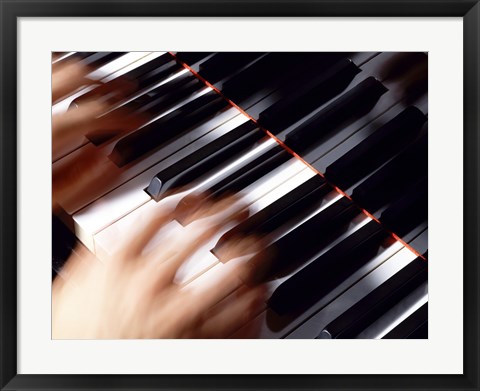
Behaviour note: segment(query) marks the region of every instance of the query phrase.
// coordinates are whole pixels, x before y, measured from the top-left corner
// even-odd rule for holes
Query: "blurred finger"
[[[119,110],[115,110],[99,117],[94,120],[91,125],[89,131],[86,136],[90,141],[96,145],[98,145],[106,141],[123,133],[136,129],[148,121],[147,117],[144,115],[134,113],[130,113],[125,110]]]
[[[54,155],[55,155],[69,146],[69,145],[77,140],[82,139],[88,132],[93,121],[94,122],[96,117],[102,113],[107,109],[107,105],[97,102],[89,102],[89,103],[77,109],[67,111],[65,114],[52,116],[52,144]]]
[[[237,237],[239,236],[230,238],[226,243],[221,245],[218,249],[216,248],[213,252],[216,256],[224,262],[234,259],[238,257],[258,252],[262,248],[264,247],[264,239],[252,236],[244,237]]]
[[[52,67],[52,101],[55,102],[62,97],[66,96],[83,85],[87,85],[92,83],[92,80],[85,78],[90,69],[79,63],[74,61],[65,61],[67,62]]]
[[[130,236],[130,239],[125,242],[123,252],[126,258],[134,258],[140,256],[147,245],[153,238],[160,229],[162,227],[173,220],[173,212],[170,208],[156,207],[148,218],[143,222],[139,222],[138,226]]]
[[[86,193],[100,180],[105,182],[113,179],[107,175],[111,166],[111,162],[104,156],[96,154],[95,151],[83,149],[78,152],[77,159],[64,162],[62,165],[54,166],[54,170],[52,173],[52,194],[54,202],[59,199],[65,202]]]
[[[124,78],[120,77],[112,80],[106,83],[96,82],[97,84],[92,90],[79,97],[74,100],[76,106],[81,107],[89,101],[95,101],[110,104],[114,110],[116,105],[118,105],[137,90],[137,84]]]
[[[203,225],[210,220],[217,220],[226,223],[234,221],[240,221],[248,217],[249,212],[245,205],[239,201],[237,197],[231,196],[219,200],[213,203],[209,202],[200,203],[200,205],[187,219],[188,223],[183,224],[194,229],[194,227]]]
[[[265,287],[261,286],[253,289],[244,289],[240,288],[237,292],[229,296],[213,308],[207,315],[208,318],[200,325],[196,333],[196,338],[227,338],[263,310],[266,306],[265,301]]]
[[[239,288],[242,284],[241,276],[243,275],[245,265],[243,264],[233,266],[232,263],[225,265],[221,275],[216,276],[215,283],[211,282],[207,286],[197,287],[190,293],[191,297],[190,300],[192,304],[188,310],[190,321],[198,324],[204,314],[230,294]],[[185,287],[188,293],[188,286]]]
[[[193,255],[211,239],[223,224],[217,221],[212,221],[203,226],[188,230],[173,246],[177,246],[174,253],[164,262],[158,266],[158,270],[155,274],[157,277],[157,284],[161,287],[171,285],[179,268],[189,257]],[[165,255],[162,252],[162,259]]]

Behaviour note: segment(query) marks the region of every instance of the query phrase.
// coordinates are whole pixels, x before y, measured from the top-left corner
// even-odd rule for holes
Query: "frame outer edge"
[[[480,257],[479,214],[480,142],[479,132],[480,126],[480,3],[476,3],[464,17],[464,150],[464,373],[471,384],[475,389],[479,389],[480,383],[479,365],[480,339],[479,316],[480,278],[478,263]]]
[[[105,8],[94,10],[91,2],[89,12],[82,11],[83,7],[89,8],[89,2],[81,1],[47,2],[43,0],[14,3],[0,0],[1,28],[0,58],[5,59],[1,65],[0,84],[2,88],[0,99],[0,118],[2,130],[0,134],[0,182],[1,186],[0,201],[1,208],[0,225],[0,297],[2,308],[2,318],[0,322],[0,362],[0,389],[42,389],[61,388],[78,389],[78,384],[72,387],[72,382],[61,376],[17,375],[17,318],[16,309],[17,299],[16,242],[17,224],[16,131],[17,29],[17,16],[23,15],[28,16],[90,16],[106,12]],[[435,4],[441,8],[439,1],[411,2],[412,11],[411,16],[422,14],[426,16],[464,16],[464,75],[468,82],[464,82],[464,101],[469,103],[464,105],[464,168],[465,172],[464,195],[464,220],[465,298],[464,305],[465,317],[464,332],[464,381],[445,382],[444,387],[456,384],[455,388],[479,389],[479,376],[477,367],[479,363],[479,330],[478,326],[479,270],[476,262],[479,258],[478,213],[479,157],[480,149],[478,133],[479,127],[479,43],[480,6],[478,1],[459,1],[455,7],[450,0],[442,12],[431,12]],[[345,6],[352,1],[337,0],[338,7],[333,6],[331,2],[318,1],[319,8],[313,6],[315,2],[302,1],[298,3],[305,9],[312,5],[311,10],[317,13],[330,7],[338,14],[346,15]],[[110,390],[114,384],[123,389],[131,382],[116,382],[123,377],[101,376],[96,382],[83,382],[82,389],[88,384]],[[142,10],[157,10],[152,14],[163,15],[170,14],[165,10],[166,0],[153,3],[139,1]],[[127,13],[136,5],[124,3],[119,13]],[[245,5],[248,14],[255,14],[253,3],[248,0]],[[182,379],[183,389],[198,389],[193,384]],[[215,14],[223,12],[211,11],[211,6],[221,4],[216,1],[204,2],[210,11]],[[150,388],[143,382],[143,389],[155,389],[159,386],[155,380]],[[179,1],[173,9],[178,10],[181,4],[185,6],[192,2]],[[356,16],[361,16],[367,12],[356,6]],[[415,12],[415,3],[423,3],[422,11]],[[102,1],[102,5],[115,6],[115,1]],[[268,2],[261,0],[263,12]],[[376,3],[382,9],[388,2]],[[354,388],[365,388],[365,384],[357,384]],[[227,5],[235,2],[239,11],[238,2],[226,1]],[[67,376],[73,380],[79,376]],[[466,344],[466,340],[477,344]],[[257,385],[266,383],[258,380]],[[59,6],[56,12],[52,7]],[[233,390],[238,387],[226,387]],[[370,4],[377,2],[365,1]],[[435,386],[440,387],[440,381]],[[196,12],[186,11],[191,14]]]
[[[0,206],[1,204],[0,243],[1,258],[0,263],[2,316],[0,323],[0,339],[2,348],[0,350],[1,363],[0,370],[0,387],[4,387],[6,383],[16,375],[17,371],[17,274],[16,266],[17,252],[17,189],[16,114],[16,68],[17,64],[16,55],[16,16],[13,11],[11,4],[1,1],[0,6],[1,22],[1,41],[0,56],[2,60],[1,67],[1,79],[0,84],[2,88],[0,105],[1,109],[1,127],[0,140],[1,156],[0,161],[1,179]]]

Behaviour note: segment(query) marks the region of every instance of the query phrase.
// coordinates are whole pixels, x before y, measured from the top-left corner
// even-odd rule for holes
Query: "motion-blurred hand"
[[[120,108],[111,111],[112,106],[120,101],[133,91],[134,86],[125,80],[119,79],[107,84],[92,81],[86,77],[91,70],[78,62],[71,61],[65,63],[55,64],[52,68],[52,99],[53,103],[84,87],[96,85],[88,100],[84,100],[79,107],[73,108],[64,113],[52,115],[52,157],[59,157],[65,154],[70,146],[81,145],[86,135],[94,135],[98,138],[120,134],[136,128],[145,122],[145,118]],[[109,180],[105,176],[105,156],[80,149],[77,153],[77,158],[53,172],[53,201],[74,197],[100,180]]]
[[[85,250],[77,259],[68,260],[65,272],[69,277],[65,280],[57,278],[53,285],[52,322],[52,333],[54,339],[183,338],[226,338],[263,307],[265,298],[264,287],[242,287],[241,277],[247,272],[245,263],[234,266],[217,284],[202,290],[187,290],[174,283],[174,278],[179,267],[224,225],[245,217],[231,199],[226,199],[213,205],[206,205],[195,211],[194,222],[188,225],[184,233],[168,240],[163,240],[159,246],[149,251],[145,249],[159,229],[173,219],[172,212],[166,212],[159,208],[155,215],[138,225],[123,244],[121,250],[107,262],[101,263]],[[240,240],[238,248],[244,246]],[[252,246],[251,251],[259,250]]]

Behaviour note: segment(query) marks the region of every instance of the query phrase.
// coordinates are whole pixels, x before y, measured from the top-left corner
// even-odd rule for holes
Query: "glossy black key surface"
[[[105,64],[110,62],[126,54],[126,52],[99,52],[95,53],[91,53],[88,56],[82,57],[82,64],[87,65],[95,69],[100,67]],[[81,53],[76,52],[75,56]]]
[[[173,58],[170,54],[166,53],[131,70],[121,76],[137,83],[139,89],[143,88],[167,75],[172,73],[176,70],[182,69],[173,60]]]
[[[150,118],[169,109],[174,105],[198,91],[205,86],[196,78],[185,74],[165,84],[150,91],[119,107],[119,110],[130,110],[136,114],[145,113],[145,111]],[[86,136],[94,145],[98,146],[114,137],[115,133],[104,133],[95,131],[87,134]]]
[[[267,151],[256,159],[241,167],[227,177],[213,185],[210,189],[212,198],[218,197],[228,192],[231,193],[235,193],[243,189],[281,165],[288,160],[292,158],[292,156],[280,146],[275,146],[275,147]]]
[[[175,55],[176,58],[181,61],[187,64],[188,65],[192,65],[206,58],[212,54],[214,53],[212,52],[177,52]]]
[[[216,54],[201,64],[198,73],[204,78],[211,83],[215,83],[234,73],[250,63],[266,54],[262,52],[222,52]]]
[[[280,87],[290,76],[295,74],[296,69],[304,65],[306,61],[312,61],[317,53],[269,53],[239,73],[234,76],[223,84],[222,91],[227,97],[241,106],[242,102],[251,95],[267,86],[271,86],[270,92]],[[318,58],[322,55],[318,53]],[[270,93],[265,90],[265,94]]]
[[[52,214],[52,278],[55,278],[56,276],[61,270],[68,259],[73,249],[76,245],[77,241],[75,236],[70,229],[68,229],[62,221],[56,216]]]
[[[326,326],[321,332],[317,338],[328,339],[337,339],[341,338],[346,339],[354,338],[371,324],[404,298],[427,279],[428,274],[426,261],[418,257],[367,295]]]
[[[226,101],[212,90],[204,95],[185,105],[165,116],[128,135],[117,142],[112,152],[109,157],[117,166],[121,167],[131,162],[145,154],[157,148],[193,126],[214,116],[227,106]]]
[[[209,181],[196,189],[196,192],[187,195],[181,199],[176,208],[176,220],[183,225],[188,224],[189,212],[198,202],[199,193],[203,199],[213,199],[221,195],[225,192],[233,192],[238,191],[252,183],[271,170],[282,161],[286,161],[292,156],[277,145],[270,145],[266,148],[259,149],[260,145],[269,140],[267,136],[249,151],[249,156],[237,162],[227,169],[218,174],[212,181]]]
[[[130,81],[136,86],[136,90],[138,91],[155,83],[165,77],[181,69],[181,66],[176,63],[171,55],[167,54],[164,54],[127,72],[120,77]],[[98,93],[98,89],[94,89],[74,100],[72,104],[80,105],[85,101],[95,98]],[[117,77],[104,84],[104,90],[109,92],[109,87],[110,85],[114,86],[117,81]]]
[[[425,177],[413,185],[399,198],[390,205],[381,215],[380,220],[385,227],[397,235],[401,238],[417,226],[423,222],[427,222],[428,216],[428,182],[426,177]]]
[[[372,213],[401,196],[426,175],[428,162],[428,141],[427,134],[423,133],[416,141],[354,189],[352,196],[353,200]]]
[[[280,315],[306,309],[325,295],[363,265],[376,256],[383,242],[388,235],[377,222],[371,221],[310,263],[279,286],[274,292],[268,302],[270,308]]]
[[[332,190],[320,176],[316,175],[266,207],[225,233],[218,241],[212,251],[223,263],[229,260],[229,254],[222,253],[222,248],[226,247],[229,241],[236,242],[234,241],[248,235],[254,234],[262,236],[270,232],[295,218],[299,219],[314,211],[322,201],[324,196]]]
[[[248,121],[229,132],[211,142],[169,167],[156,174],[146,190],[154,200],[159,201],[166,191],[170,189],[184,186],[200,177],[215,168],[220,168],[224,162],[249,148],[262,138],[266,134],[258,129],[252,121]]]
[[[194,76],[186,73],[158,87],[153,89],[146,94],[142,95],[125,106],[135,110],[138,112],[148,112],[155,114],[165,110],[206,86]]]
[[[416,236],[413,240],[409,240],[408,244],[414,249],[417,253],[422,254],[425,259],[428,259],[428,229],[425,229],[420,235]]]
[[[369,77],[345,93],[316,114],[310,119],[287,134],[285,142],[289,147],[298,152],[310,147],[313,143],[317,143],[321,141],[323,137],[342,125],[349,123],[367,113],[387,90],[383,84],[374,78]]]
[[[332,67],[322,72],[321,69],[312,75],[306,74],[305,80],[298,80],[300,77],[295,78],[295,82],[292,86],[290,93],[267,109],[260,113],[258,121],[262,126],[275,133],[287,127],[336,95],[346,88],[351,81],[360,70],[350,59],[342,59]],[[301,73],[305,76],[305,71]]]
[[[340,236],[347,229],[350,222],[359,212],[355,206],[346,198],[342,198],[318,213],[279,239],[275,241],[253,257],[250,261],[254,272],[246,279],[251,283],[258,283],[263,282],[277,275],[281,275],[289,272],[293,269],[306,262],[328,244]],[[326,194],[330,191],[329,185],[321,188],[319,196]],[[320,193],[324,190],[324,194]]]
[[[346,189],[379,167],[384,163],[404,149],[419,133],[420,129],[428,118],[416,107],[410,106],[380,128],[333,163],[326,168],[325,176],[339,187],[343,189]]]
[[[258,89],[262,87],[270,81],[280,73],[282,69],[274,66],[279,64],[280,57],[278,53],[268,53],[268,54],[223,84],[222,91],[229,99],[237,103],[238,103]]]
[[[166,60],[161,57],[158,60],[157,64],[152,64],[148,63],[143,66],[137,68],[137,69],[127,73],[126,76],[137,83],[139,90],[147,87],[162,80],[162,79],[179,71],[182,69],[176,62],[170,61],[163,63]],[[158,59],[151,61],[154,62]]]
[[[384,336],[383,335],[382,339],[428,339],[428,303],[425,303],[413,313],[410,315],[393,329]]]

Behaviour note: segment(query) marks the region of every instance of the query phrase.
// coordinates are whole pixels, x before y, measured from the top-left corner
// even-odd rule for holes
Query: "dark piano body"
[[[239,225],[230,228],[210,246],[209,256],[215,260],[203,270],[185,271],[187,283],[228,265],[228,243],[245,234],[256,234],[266,238],[266,247],[251,260],[256,267],[245,283],[266,282],[271,290],[264,309],[231,337],[248,337],[249,330],[260,330],[260,338],[428,338],[427,252],[428,248],[428,177],[427,91],[428,57],[426,53],[344,53],[166,52],[146,55],[121,75],[137,83],[137,91],[121,104],[152,119],[145,126],[122,136],[100,137],[93,132],[69,154],[55,159],[54,168],[83,148],[97,149],[108,157],[114,181],[98,188],[77,204],[60,203],[64,211],[63,222],[54,224],[54,272],[61,274],[62,244],[75,242],[71,231],[100,258],[109,253],[108,242],[114,233],[135,211],[166,200],[175,188],[207,190],[210,198],[215,199],[226,193],[244,194],[252,209],[251,215]],[[74,57],[96,69],[110,65],[129,55],[124,53],[72,53],[54,55],[54,62]],[[191,198],[187,192],[179,198],[177,209],[188,208]],[[73,101],[77,106],[96,91],[77,94]],[[118,76],[111,69],[102,82],[110,82]],[[128,197],[139,198],[127,206]],[[61,230],[64,224],[70,227],[70,231]],[[179,212],[178,225],[183,223]]]

